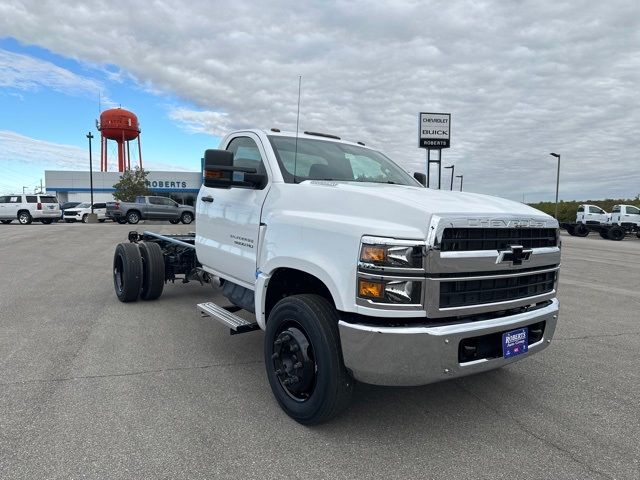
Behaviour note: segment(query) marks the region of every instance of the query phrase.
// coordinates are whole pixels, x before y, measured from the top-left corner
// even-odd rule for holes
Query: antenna
[[[301,87],[301,80],[303,76],[299,75],[299,80],[298,101],[297,108],[296,131],[295,143],[294,162],[294,185],[296,182],[297,157],[297,151],[299,131],[299,121],[300,109]]]

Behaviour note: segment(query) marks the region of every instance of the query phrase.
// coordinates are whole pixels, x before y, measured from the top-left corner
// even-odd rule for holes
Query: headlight
[[[421,304],[422,284],[421,280],[405,280],[358,278],[358,297],[370,300],[376,303],[395,304],[411,304],[416,305]]]
[[[379,303],[379,308],[419,308],[422,304],[422,295],[425,281],[424,258],[425,244],[420,241],[364,236],[361,242],[358,267],[357,290],[358,304],[372,306]]]
[[[360,253],[360,262],[375,267],[388,267],[404,269],[422,269],[423,253],[423,245],[402,245],[380,244],[369,244],[363,242]]]

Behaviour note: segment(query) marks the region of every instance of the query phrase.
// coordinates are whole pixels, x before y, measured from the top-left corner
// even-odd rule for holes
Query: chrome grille
[[[533,248],[552,247],[557,246],[557,231],[553,228],[445,228],[441,240],[440,250],[444,252],[453,251],[498,250],[508,249],[511,245],[519,245],[527,249]]]

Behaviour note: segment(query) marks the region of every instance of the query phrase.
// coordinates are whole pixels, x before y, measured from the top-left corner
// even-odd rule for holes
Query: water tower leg
[[[127,156],[127,169],[130,170],[131,168],[130,158],[130,154],[129,141],[126,142]]]
[[[143,168],[142,164],[141,147],[140,139],[140,135],[139,134],[137,138],[138,140],[139,158],[139,166],[141,170]]]
[[[101,134],[101,146],[102,152],[101,156],[102,156],[103,167],[103,171],[108,171],[107,147],[105,138]]]

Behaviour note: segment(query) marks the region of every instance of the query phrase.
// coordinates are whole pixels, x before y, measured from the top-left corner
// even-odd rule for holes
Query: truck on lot
[[[275,398],[287,414],[304,425],[328,420],[348,406],[355,381],[386,386],[422,385],[495,369],[542,351],[552,341],[558,317],[557,285],[560,262],[560,240],[557,220],[526,205],[486,195],[430,190],[377,150],[330,135],[308,132],[296,134],[270,130],[239,130],[224,137],[218,150],[205,151],[204,181],[197,198],[198,221],[194,233],[175,235],[130,231],[128,241],[117,245],[113,263],[114,288],[119,301],[154,300],[162,294],[164,283],[179,278],[214,284],[225,301],[198,303],[198,312],[227,326],[232,334],[263,330],[265,371]]]
[[[623,240],[627,235],[634,234],[640,239],[640,209],[632,205],[614,205],[610,214],[599,207],[592,205],[584,204],[579,206],[576,215],[576,223],[570,223],[564,222],[560,223],[560,228],[564,229],[572,236],[586,237],[591,232],[596,232],[603,238],[618,241]]]
[[[161,196],[137,196],[135,202],[126,202],[118,201],[106,203],[106,216],[119,223],[137,224],[141,220],[167,220],[173,223],[181,222],[185,224],[191,223],[195,217],[195,213],[194,208],[188,205],[182,205],[169,198]]]

